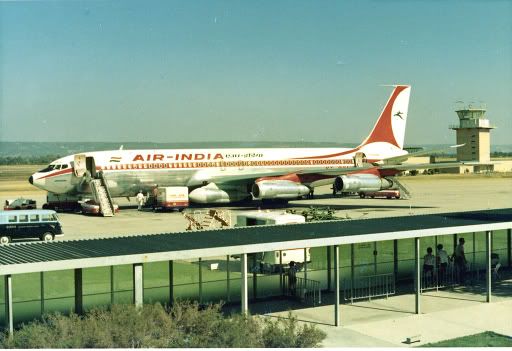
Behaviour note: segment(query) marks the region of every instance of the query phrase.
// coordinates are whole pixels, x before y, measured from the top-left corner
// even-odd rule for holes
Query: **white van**
[[[275,225],[292,224],[305,223],[305,217],[300,215],[292,214],[281,212],[249,211],[237,215],[236,226],[240,227],[260,225]],[[274,251],[264,252],[260,258],[262,267],[266,267],[265,271],[269,271],[274,272],[279,271],[279,266],[286,267],[292,260],[300,265],[304,263],[304,248],[298,248],[279,251]],[[306,247],[306,261],[311,262],[310,249]]]
[[[181,211],[189,206],[188,187],[175,186],[173,187],[159,187],[157,190],[157,194],[156,209],[168,210],[177,209]]]

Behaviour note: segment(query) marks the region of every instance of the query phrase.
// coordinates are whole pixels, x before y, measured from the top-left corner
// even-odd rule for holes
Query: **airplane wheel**
[[[48,242],[53,240],[53,234],[49,232],[47,232],[43,234],[41,238],[42,241]]]
[[[10,237],[6,236],[1,236],[0,239],[0,243],[1,245],[5,245],[9,243],[10,241]]]
[[[361,199],[364,199],[365,198],[365,194],[361,194],[359,195]]]

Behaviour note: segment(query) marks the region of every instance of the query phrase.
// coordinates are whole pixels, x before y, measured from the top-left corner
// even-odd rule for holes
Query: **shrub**
[[[0,337],[0,347],[7,348],[168,348],[177,347],[181,348],[264,347],[316,347],[326,335],[314,326],[305,324],[299,327],[297,320],[290,313],[287,319],[279,319],[261,318],[237,314],[227,317],[222,314],[220,304],[209,305],[201,309],[197,302],[177,302],[169,310],[158,304],[146,305],[141,310],[132,305],[114,305],[109,308],[95,308],[82,317],[75,314],[65,316],[58,313],[44,316],[41,320],[21,325],[14,333],[11,339],[6,333]]]

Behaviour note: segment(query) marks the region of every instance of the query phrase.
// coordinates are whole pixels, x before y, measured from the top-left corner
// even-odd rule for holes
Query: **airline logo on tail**
[[[380,116],[370,134],[363,142],[360,147],[374,143],[388,143],[402,150],[404,142],[406,121],[410,94],[410,86],[404,85],[397,85],[394,90],[384,108]]]

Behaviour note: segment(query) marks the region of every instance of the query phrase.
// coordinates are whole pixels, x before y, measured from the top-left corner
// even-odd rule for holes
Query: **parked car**
[[[80,202],[83,214],[100,214],[100,208],[99,204],[95,201],[91,199],[83,202]],[[114,210],[117,214],[119,211],[119,206],[116,204],[114,204]]]
[[[13,210],[11,211],[0,211],[0,244],[4,245],[14,240],[21,239],[38,238],[43,241],[51,241],[57,236],[63,236],[62,227],[54,210]]]
[[[20,198],[18,198],[14,200],[7,200],[5,201],[4,210],[19,210],[32,209],[36,209],[37,207],[36,202],[35,200]]]
[[[360,199],[361,198],[369,197],[372,198],[385,198],[389,199],[394,198],[399,199],[400,197],[400,191],[398,190],[380,190],[382,191],[364,192],[359,192]]]

